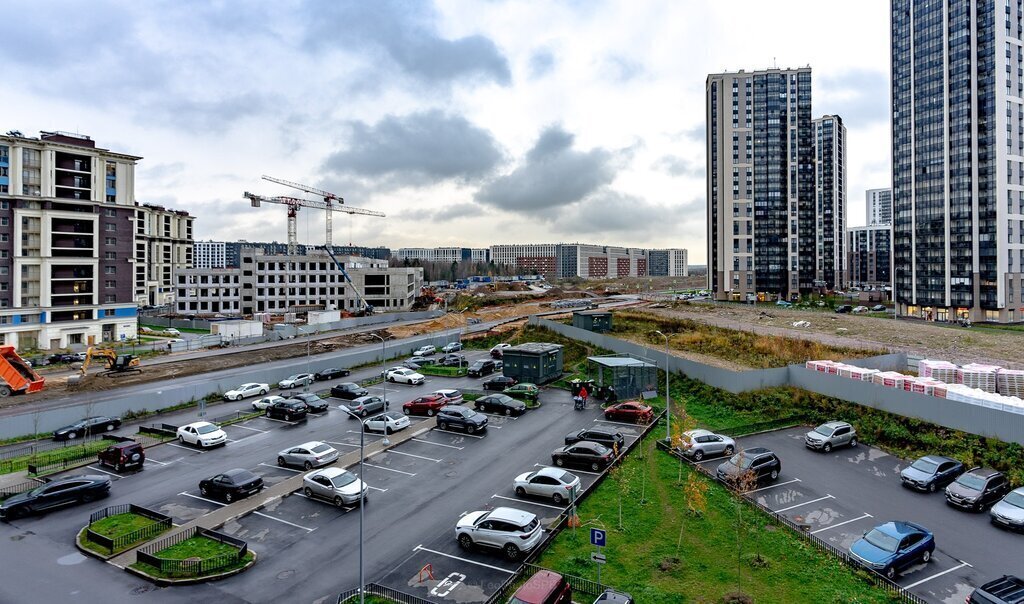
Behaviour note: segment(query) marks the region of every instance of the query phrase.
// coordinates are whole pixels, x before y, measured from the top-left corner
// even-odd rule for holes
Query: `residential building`
[[[1024,310],[1024,93],[1021,1],[1007,0],[1006,4],[983,0],[954,3],[891,1],[891,76],[894,285],[897,313],[932,320],[1021,321]]]
[[[217,268],[225,268],[227,265],[226,246],[226,242],[208,241],[196,241],[193,245],[193,266],[200,269]]]
[[[871,225],[849,228],[847,236],[848,284],[855,287],[880,289],[890,287],[892,280],[892,231],[890,225]]]
[[[506,245],[490,245],[490,259],[497,264],[503,264],[515,266],[522,271],[528,273],[534,272],[541,275],[550,280],[556,279],[560,276],[559,265],[559,244],[510,244]]]
[[[650,276],[661,276],[684,277],[689,275],[686,249],[663,249],[661,250],[652,250],[648,251],[648,270]]]
[[[709,74],[706,83],[707,194],[709,286],[717,300],[749,300],[761,293],[766,297],[789,299],[813,288],[817,274],[814,147],[814,130],[811,118],[811,68],[777,69]]]
[[[49,350],[133,338],[137,329],[135,234],[137,215],[134,187],[135,166],[140,157],[99,148],[89,136],[60,132],[42,132],[38,138],[30,138],[14,131],[0,137],[0,342],[25,350],[38,349]]]
[[[892,224],[892,190],[888,188],[882,189],[870,189],[865,192],[866,202],[866,225]]]
[[[160,306],[173,304],[175,291],[173,273],[193,266],[193,217],[186,211],[170,210],[158,205],[143,204],[137,207],[135,227],[136,231],[135,245],[136,299],[140,305]]]
[[[256,247],[261,248],[268,254],[288,254],[288,244],[274,241],[269,243],[257,242],[250,242],[241,240],[233,242],[224,242],[225,250],[225,267],[240,267],[241,250],[245,247]],[[391,256],[391,249],[384,247],[344,246],[333,245],[332,250],[335,255],[351,255],[386,260]],[[324,246],[297,244],[296,249],[296,255],[306,255],[309,251]]]
[[[815,273],[813,287],[833,290],[845,287],[847,260],[845,245],[847,203],[846,198],[846,129],[840,116],[827,115],[812,121],[814,132],[814,197],[815,230],[814,263]]]
[[[451,263],[458,262],[487,263],[490,259],[490,249],[484,248],[440,247],[435,248],[399,248],[395,253],[395,258],[401,261],[408,260],[414,260]]]
[[[490,246],[490,258],[497,264],[506,264],[514,266],[525,273],[535,272],[550,280],[574,278],[592,279],[648,276],[648,253],[645,249],[574,243],[559,243],[555,244],[515,244]]]

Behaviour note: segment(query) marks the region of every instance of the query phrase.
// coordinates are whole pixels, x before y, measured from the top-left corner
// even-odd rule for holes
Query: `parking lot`
[[[763,485],[747,494],[766,507],[806,527],[809,533],[844,551],[865,532],[877,525],[894,520],[909,520],[934,532],[936,547],[931,562],[911,567],[896,579],[897,583],[919,596],[934,602],[962,603],[973,588],[1001,575],[1021,572],[1021,553],[1024,549],[1024,536],[999,529],[989,524],[989,513],[966,513],[947,506],[942,493],[920,493],[901,486],[899,473],[909,462],[862,443],[856,448],[837,449],[827,455],[804,448],[804,438],[807,428],[793,428],[738,439],[738,446],[745,448],[763,446],[775,452],[781,460],[782,472],[776,483]],[[713,470],[723,459],[707,459],[701,465]]]

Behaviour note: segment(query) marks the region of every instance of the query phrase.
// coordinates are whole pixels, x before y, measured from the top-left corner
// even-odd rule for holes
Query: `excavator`
[[[106,362],[106,369],[99,375],[110,376],[125,375],[132,372],[141,372],[140,363],[140,359],[134,355],[126,354],[119,355],[114,349],[108,349],[90,347],[86,354],[86,358],[80,370],[80,379],[84,379],[88,368],[94,358],[103,358]]]

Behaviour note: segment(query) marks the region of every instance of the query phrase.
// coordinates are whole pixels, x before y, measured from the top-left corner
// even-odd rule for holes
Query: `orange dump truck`
[[[5,397],[15,393],[37,392],[44,388],[44,378],[38,375],[27,362],[18,355],[13,346],[5,345],[0,347],[0,397]]]

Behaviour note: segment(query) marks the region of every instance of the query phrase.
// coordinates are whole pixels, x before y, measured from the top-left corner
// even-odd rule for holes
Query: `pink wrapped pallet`
[[[917,378],[912,384],[911,392],[929,395],[933,395],[934,389],[936,386],[941,387],[945,387],[946,383],[930,378]]]
[[[905,379],[909,376],[896,372],[890,371],[888,372],[881,372],[875,375],[873,381],[878,384],[892,388],[903,389]]]
[[[920,378],[916,378],[912,376],[905,376],[903,383],[903,390],[911,392],[913,391],[913,387],[916,382]]]
[[[964,366],[957,371],[957,382],[961,383],[969,387],[992,393],[996,393],[996,379],[998,372],[1002,367],[972,363]]]
[[[1000,369],[997,375],[997,391],[1001,394],[1019,399],[1024,397],[1024,371],[1020,370]]]
[[[947,361],[941,361],[924,359],[918,363],[920,377],[932,378],[949,383],[956,383],[956,379],[958,367],[954,364]]]

